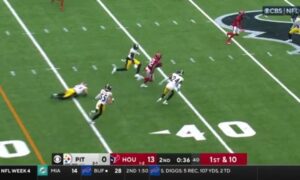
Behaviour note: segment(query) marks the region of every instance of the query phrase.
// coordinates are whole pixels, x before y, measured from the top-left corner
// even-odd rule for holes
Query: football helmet
[[[135,43],[133,45],[133,49],[138,50],[139,49],[139,45]]]
[[[155,59],[156,59],[160,60],[162,56],[161,53],[160,54],[159,52],[155,54]]]
[[[104,88],[105,88],[106,91],[111,91],[112,90],[112,86],[110,84],[106,84]]]
[[[185,73],[184,72],[181,68],[181,70],[177,70],[176,73],[181,76]]]

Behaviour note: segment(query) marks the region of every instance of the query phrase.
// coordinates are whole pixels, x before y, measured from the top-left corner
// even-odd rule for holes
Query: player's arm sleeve
[[[95,98],[95,100],[101,99],[100,98],[101,93],[99,93]]]

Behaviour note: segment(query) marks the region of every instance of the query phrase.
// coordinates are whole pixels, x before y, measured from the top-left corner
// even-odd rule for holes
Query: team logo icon
[[[66,165],[70,165],[72,162],[72,158],[71,154],[69,154],[65,153],[63,156],[63,164]]]

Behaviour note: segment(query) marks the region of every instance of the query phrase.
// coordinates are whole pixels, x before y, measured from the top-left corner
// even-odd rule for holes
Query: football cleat
[[[139,74],[135,74],[134,76],[138,81],[142,79],[144,79],[144,77]]]
[[[163,103],[164,105],[168,105],[168,103],[166,99]]]
[[[92,120],[90,121],[89,122],[90,125],[94,125],[95,123],[96,122]]]
[[[226,44],[229,45],[231,44],[231,41],[226,41]]]
[[[114,74],[116,72],[117,68],[115,64],[112,64],[113,68],[111,73]]]
[[[147,85],[143,83],[143,84],[140,85],[140,87],[145,88],[149,87]]]
[[[160,102],[162,99],[163,98],[159,98],[156,102]]]

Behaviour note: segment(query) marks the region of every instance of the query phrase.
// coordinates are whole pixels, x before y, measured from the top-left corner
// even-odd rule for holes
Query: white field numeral
[[[12,158],[25,156],[29,154],[30,152],[29,148],[28,147],[24,141],[18,140],[10,140],[8,141],[0,141],[0,158]],[[15,151],[16,152],[9,152],[8,147],[6,146],[10,145],[14,147]]]
[[[238,138],[247,137],[251,137],[255,135],[256,133],[251,127],[248,123],[240,121],[232,121],[230,122],[225,122],[219,123],[219,127],[223,132],[223,133],[229,137]],[[235,126],[240,129],[240,132],[236,132],[233,128],[233,126]]]
[[[193,125],[185,125],[178,131],[176,135],[183,138],[188,138],[192,137],[197,141],[202,141],[207,139],[204,137],[204,133],[199,131],[199,130],[196,126],[192,124]]]

